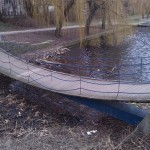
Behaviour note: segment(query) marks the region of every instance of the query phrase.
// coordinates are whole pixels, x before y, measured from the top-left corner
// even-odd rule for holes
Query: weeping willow
[[[98,34],[100,31],[100,29],[107,30],[107,31],[111,30],[113,34],[109,34],[109,35],[105,37],[107,43],[112,45],[121,43],[124,36],[125,36],[131,32],[131,29],[124,26],[123,30],[120,30],[120,25],[123,24],[127,24],[127,16],[124,10],[124,8],[121,0],[41,0],[24,0],[24,4],[25,4],[30,16],[38,20],[38,22],[45,24],[45,23],[49,25],[52,20],[53,19],[55,19],[55,23],[56,27],[55,35],[60,38],[62,28],[64,25],[72,23],[72,21],[70,21],[68,17],[71,13],[74,18],[74,23],[79,25],[79,31],[80,43],[82,46],[84,42],[86,37],[92,34],[93,35],[97,35],[97,38],[93,38],[90,43],[96,45],[94,44],[99,44],[101,39]],[[50,11],[48,6],[54,7],[54,11]],[[52,13],[54,14],[54,18],[50,18],[51,14]],[[91,24],[93,23],[94,25]]]
[[[80,29],[80,46],[82,46],[83,42],[84,37],[85,39],[85,33],[84,28],[81,27],[85,24],[85,16],[83,11],[85,7],[86,1],[85,0],[81,1],[82,0],[76,0],[76,10],[78,10],[77,13],[77,22],[79,23]]]
[[[122,42],[125,37],[132,34],[133,32],[133,28],[130,26],[125,26],[128,24],[127,15],[125,11],[124,7],[121,0],[115,0],[115,2],[111,0],[106,0],[105,3],[105,8],[102,13],[103,14],[102,18],[105,17],[105,21],[104,19],[103,23],[106,24],[108,30],[112,31],[110,35],[109,33],[106,37],[105,42],[106,40],[109,45],[118,45]]]

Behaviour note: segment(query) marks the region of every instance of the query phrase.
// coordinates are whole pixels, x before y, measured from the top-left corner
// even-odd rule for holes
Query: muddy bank
[[[38,112],[51,114],[50,115],[50,119],[52,116],[56,123],[61,123],[65,117],[66,120],[68,117],[69,121],[65,124],[72,124],[73,126],[77,124],[81,124],[85,121],[88,121],[90,118],[89,114],[91,114],[93,119],[95,118],[97,122],[98,121],[100,116],[105,116],[100,113],[90,109],[84,106],[69,100],[61,95],[47,91],[32,87],[23,83],[13,80],[10,79],[2,75],[1,74],[0,79],[3,81],[1,85],[2,86],[0,91],[1,91],[2,104],[1,108],[6,107],[9,112],[8,115],[9,119],[14,119],[14,123],[16,118],[21,124],[22,119],[27,119],[28,115],[34,112],[36,114],[29,116],[31,117],[33,122],[32,121],[32,125],[38,127],[36,118],[40,117],[39,113]],[[25,128],[25,126],[29,127],[31,124],[22,124]],[[48,122],[49,115],[46,115],[45,118]],[[7,115],[7,113],[5,114],[2,110],[1,113],[3,112],[3,115]]]
[[[1,85],[0,83],[0,150],[4,150],[9,149],[13,150],[20,149],[18,150],[33,149],[37,150],[56,149],[56,150],[63,149],[72,150],[76,149],[79,150],[83,149],[88,150],[92,149],[103,150],[112,150],[120,143],[130,134],[131,134],[135,127],[129,125],[120,121],[89,108],[71,101],[60,95],[46,91],[38,89],[8,78],[0,74]],[[147,149],[149,146],[149,137],[139,137],[135,135],[132,139],[130,139],[121,145],[123,150],[131,149],[135,150],[143,148]],[[97,132],[89,136],[87,133],[93,130]]]

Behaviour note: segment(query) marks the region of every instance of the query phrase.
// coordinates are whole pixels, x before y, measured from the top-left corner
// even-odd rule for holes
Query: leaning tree
[[[113,25],[114,25],[112,21],[114,21],[125,24],[127,20],[126,19],[127,17],[123,7],[123,4],[121,0],[114,0],[116,1],[108,0],[73,0],[65,1],[52,0],[55,7],[57,21],[56,26],[57,26],[56,31],[56,36],[60,36],[61,29],[63,25],[63,23],[67,17],[69,12],[72,8],[73,6],[76,7],[75,12],[76,10],[75,14],[77,15],[77,20],[80,25],[85,25],[85,34],[88,35],[90,34],[90,28],[91,24],[94,19],[95,16],[99,16],[100,17],[97,17],[101,19],[101,26],[103,29],[113,27]]]

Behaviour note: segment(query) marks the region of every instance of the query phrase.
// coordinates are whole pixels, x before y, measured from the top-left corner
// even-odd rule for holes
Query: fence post
[[[116,95],[116,99],[117,101],[119,96],[120,90],[121,78],[120,69],[120,67],[118,67],[118,73],[119,77],[118,86],[118,90],[116,94],[118,95]]]
[[[52,80],[53,74],[52,73],[52,69],[51,71],[51,82]]]
[[[141,84],[143,81],[143,63],[142,65],[143,61],[143,58],[141,58]]]
[[[79,93],[81,96],[82,92],[82,85],[81,81],[82,83],[81,74],[81,70],[80,66],[77,66],[77,70],[79,75],[78,75],[80,79],[79,78],[80,86],[79,84],[80,88],[79,86],[80,93]]]
[[[10,76],[12,72],[12,70],[10,58],[10,54],[8,52],[8,57],[10,69]]]
[[[81,77],[80,75],[80,96],[82,93],[82,84],[81,81],[82,83]]]
[[[29,62],[27,62],[27,66],[28,76],[28,84],[30,81],[30,71],[29,66]]]

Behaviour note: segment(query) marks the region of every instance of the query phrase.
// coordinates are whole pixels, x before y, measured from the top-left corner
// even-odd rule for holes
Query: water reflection
[[[122,80],[126,81],[143,82],[150,82],[150,31],[150,27],[143,28],[139,27],[136,31],[132,36],[128,36],[121,45],[117,46],[107,46],[105,45],[98,47],[82,48],[76,47],[71,51],[62,55],[59,61],[66,64],[70,64],[66,69],[70,71],[70,73],[71,73],[84,76],[89,76],[95,78],[105,79],[110,80]],[[74,65],[77,65],[74,67],[70,67]],[[61,66],[61,68],[63,67],[65,66]]]

